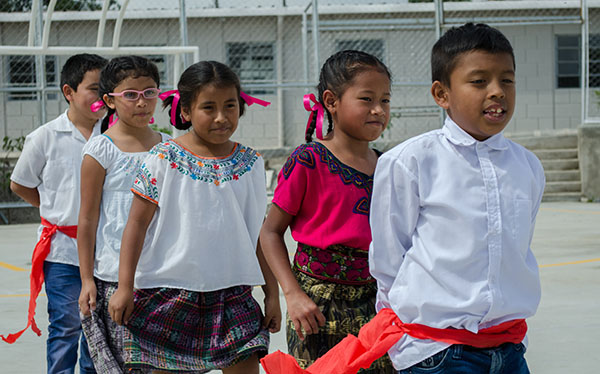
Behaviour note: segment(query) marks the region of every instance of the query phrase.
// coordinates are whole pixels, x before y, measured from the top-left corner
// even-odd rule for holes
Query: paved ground
[[[539,262],[543,291],[542,301],[537,315],[528,321],[530,346],[526,355],[532,373],[552,374],[565,373],[597,373],[600,362],[600,241],[600,204],[568,203],[544,203],[541,208],[532,246]],[[16,331],[24,327],[27,305],[29,259],[35,240],[36,225],[0,226],[0,333],[4,334]],[[10,346],[0,341],[0,373],[45,373],[45,344],[47,321],[45,296],[38,298],[37,321],[44,334],[40,338],[30,331],[26,332],[16,344]],[[272,337],[272,350],[280,349],[286,351],[284,333],[278,333]],[[261,292],[257,289],[256,294],[259,301]]]

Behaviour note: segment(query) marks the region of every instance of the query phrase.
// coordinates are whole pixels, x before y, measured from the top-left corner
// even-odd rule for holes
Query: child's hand
[[[300,290],[286,296],[287,307],[289,316],[300,339],[304,340],[303,330],[306,335],[318,333],[320,326],[324,326],[326,319],[316,304],[302,291]]]
[[[114,322],[120,325],[127,324],[129,320],[129,318],[133,311],[134,306],[133,297],[133,290],[129,289],[125,289],[119,286],[110,299],[109,304],[108,310],[110,315]]]
[[[92,310],[93,312],[96,308],[97,289],[93,279],[92,280],[82,281],[81,291],[78,302],[81,313],[85,316],[90,316]]]
[[[263,320],[263,327],[268,328],[270,333],[275,333],[279,331],[281,327],[282,314],[278,295],[275,296],[267,297],[266,296],[264,301],[265,311],[265,316]]]

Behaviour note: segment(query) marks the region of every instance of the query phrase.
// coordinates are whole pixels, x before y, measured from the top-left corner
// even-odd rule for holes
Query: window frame
[[[225,48],[227,65],[237,74],[242,84],[263,83],[277,84],[276,57],[276,45],[274,41],[234,41],[226,43]],[[274,94],[276,90],[269,88],[255,88],[247,90],[249,94],[263,95],[268,94]],[[271,53],[258,53],[267,50]]]
[[[33,88],[37,87],[36,59],[36,55],[9,55],[4,58],[5,70],[5,78],[6,86],[9,90],[7,97],[7,101],[34,101],[38,100],[37,90],[27,91],[10,91],[10,88]],[[52,55],[45,55],[45,73],[46,87],[59,86],[58,56]],[[25,73],[17,72],[13,71],[13,60],[17,60],[14,64],[22,65],[27,64],[29,67]],[[58,97],[57,93],[48,93],[48,100],[56,100]],[[14,79],[14,77],[20,77],[21,75],[26,79]],[[14,80],[22,80],[16,82]],[[22,71],[25,69],[19,69]]]

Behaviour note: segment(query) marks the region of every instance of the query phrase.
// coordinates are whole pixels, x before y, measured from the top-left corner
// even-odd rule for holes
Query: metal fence
[[[131,53],[151,56],[161,71],[161,89],[174,87],[183,68],[199,59],[215,59],[229,64],[241,77],[244,89],[273,103],[268,109],[251,109],[243,118],[235,138],[257,148],[292,147],[302,142],[307,115],[302,106],[302,95],[315,89],[319,67],[330,54],[343,49],[360,49],[380,57],[393,73],[392,120],[380,142],[394,144],[409,137],[440,126],[443,115],[430,98],[430,50],[437,37],[449,27],[467,22],[484,22],[500,28],[514,44],[517,63],[519,110],[515,115],[514,132],[569,128],[600,116],[597,90],[600,80],[600,14],[596,8],[588,9],[587,1],[443,2],[352,0],[178,0],[115,0],[45,1],[4,0],[0,6],[0,136],[19,137],[63,112],[67,106],[58,88],[60,68],[69,54],[86,51],[108,56]],[[157,123],[168,123],[166,113],[157,113]]]

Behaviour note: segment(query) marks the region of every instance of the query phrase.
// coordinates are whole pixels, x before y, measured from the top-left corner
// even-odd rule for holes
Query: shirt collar
[[[446,138],[455,145],[468,146],[478,143],[486,145],[495,150],[504,150],[508,148],[507,140],[506,139],[501,132],[483,141],[479,141],[475,139],[454,122],[449,116],[447,116],[442,130]]]
[[[67,112],[68,114],[68,108],[64,113],[59,116],[56,121],[53,122],[53,129],[58,132],[72,132],[76,129],[74,125],[68,117]],[[92,132],[92,136],[100,134],[101,120],[99,120],[94,126]]]

